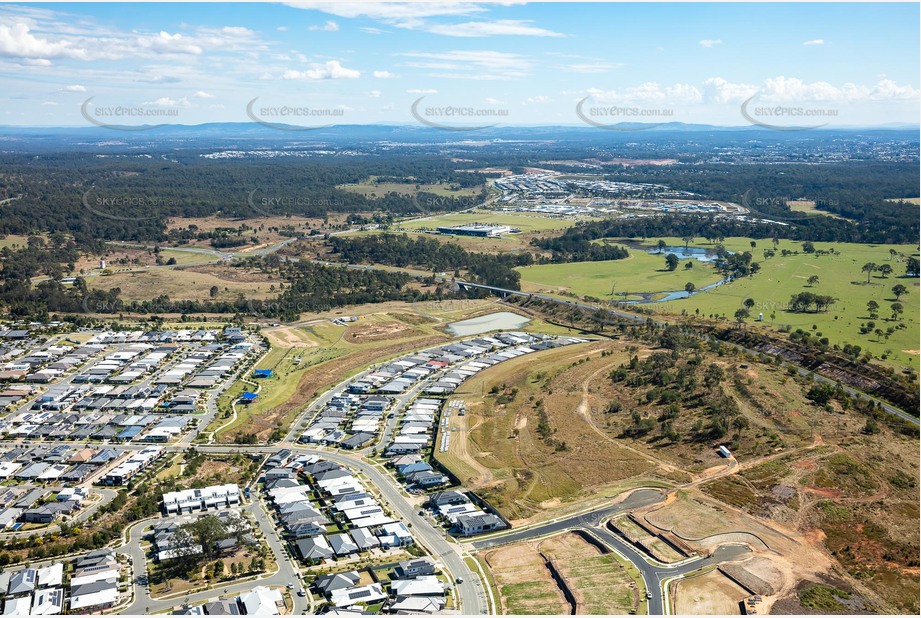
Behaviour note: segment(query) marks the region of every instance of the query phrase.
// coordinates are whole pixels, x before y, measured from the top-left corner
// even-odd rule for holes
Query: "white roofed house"
[[[35,591],[33,597],[30,615],[59,615],[62,613],[64,593],[62,588],[48,588]]]
[[[239,595],[240,603],[244,607],[246,615],[259,615],[264,616],[281,614],[277,605],[282,602],[282,595],[279,590],[270,588],[263,586],[257,586],[249,592]]]
[[[198,510],[206,510],[213,508],[229,507],[240,503],[240,491],[237,485],[225,484],[196,489],[190,489],[164,493],[162,498],[164,511],[169,514],[191,513]]]
[[[409,579],[399,579],[391,581],[390,585],[392,593],[398,596],[435,596],[444,594],[444,583],[438,579],[436,575],[425,575]]]

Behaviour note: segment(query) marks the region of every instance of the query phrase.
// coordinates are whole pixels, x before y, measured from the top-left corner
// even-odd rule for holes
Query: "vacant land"
[[[484,559],[492,574],[500,594],[499,600],[503,614],[568,614],[572,611],[563,594],[554,581],[545,561],[531,545],[515,545],[486,553]]]
[[[449,339],[443,328],[451,322],[496,311],[496,302],[480,300],[452,300],[414,303],[394,302],[359,306],[306,315],[302,322],[265,329],[273,350],[256,368],[274,369],[273,378],[254,380],[247,376],[227,390],[218,403],[222,411],[209,427],[212,432],[226,424],[216,435],[217,441],[228,442],[245,440],[266,441],[275,433],[285,431],[309,401],[327,389],[372,364],[410,351],[428,347]],[[236,406],[237,416],[231,423],[230,404],[244,391],[259,387],[259,397],[254,404]],[[535,319],[530,325],[536,332],[559,333],[567,330]],[[354,316],[359,319],[346,325],[332,324],[331,319]]]
[[[15,249],[27,246],[29,237],[21,235],[0,235],[0,249],[6,248]]]
[[[130,272],[116,272],[110,275],[90,277],[86,279],[89,289],[111,290],[118,287],[121,291],[121,298],[126,301],[137,300],[150,300],[166,294],[171,300],[233,300],[242,295],[248,299],[266,299],[277,294],[274,289],[281,280],[272,275],[253,270],[222,265],[205,265],[180,268],[153,268]],[[215,297],[210,295],[212,287],[217,288]]]
[[[836,250],[836,255],[819,255],[804,252],[802,243],[781,239],[776,249],[769,239],[757,240],[755,249],[751,248],[751,238],[726,238],[724,244],[729,251],[752,251],[754,260],[761,264],[761,271],[757,274],[685,299],[647,306],[654,311],[677,314],[683,310],[690,314],[711,315],[731,320],[735,312],[748,297],[755,301],[748,327],[804,329],[817,337],[827,337],[832,345],[856,344],[878,356],[887,355],[889,363],[918,370],[918,342],[921,335],[919,320],[921,293],[918,278],[904,278],[905,262],[901,256],[918,255],[917,247],[909,245],[865,245],[841,243],[813,243],[816,250]],[[801,292],[833,296],[837,300],[827,311],[794,312],[789,309],[790,297]],[[891,305],[897,301],[891,290],[896,284],[903,284],[909,291],[897,300],[903,307],[903,313],[893,320]],[[869,262],[892,267],[893,273],[886,276],[877,271],[868,278],[862,267]],[[870,316],[867,307],[868,301],[875,301],[880,307],[877,319]],[[699,238],[689,246],[709,248],[714,246]],[[860,326],[872,320],[875,326],[861,335]],[[664,238],[666,243],[684,245],[679,238]],[[764,249],[776,251],[774,257],[764,258]],[[753,323],[759,314],[763,314],[764,324]],[[814,275],[820,279],[812,286],[808,279]],[[782,250],[796,252],[783,257]],[[877,327],[883,331],[882,336],[875,333]],[[896,251],[896,257],[890,256],[890,249]]]
[[[405,233],[413,237],[424,237],[429,239],[433,238],[442,242],[456,244],[469,251],[487,253],[498,253],[528,251],[538,254],[544,254],[529,243],[533,239],[547,234],[537,232],[531,232],[516,234],[508,234],[498,238],[482,238],[466,236],[443,235],[432,232],[426,232],[411,230],[401,227],[396,227],[384,230],[350,232],[347,236],[360,236],[385,233],[396,233],[401,234]],[[335,254],[328,254],[331,260],[335,258]]]
[[[839,219],[843,219],[847,220],[847,218],[834,213],[818,209],[814,200],[794,200],[787,202],[787,204],[792,212],[811,215],[821,215]]]
[[[539,546],[540,553],[550,560],[563,578],[575,598],[577,615],[622,615],[637,612],[645,601],[640,573],[628,562],[620,559],[614,553],[601,553],[597,547],[587,542],[577,534],[565,534],[544,540]]]
[[[520,268],[523,291],[533,292],[568,292],[581,296],[588,296],[604,300],[639,300],[645,298],[658,299],[670,292],[684,291],[687,283],[693,283],[697,289],[719,281],[722,277],[711,265],[694,260],[684,262],[692,264],[692,268],[686,269],[683,262],[676,271],[667,271],[665,263],[665,254],[650,254],[642,250],[631,250],[629,258],[621,260],[539,265]]]
[[[636,612],[641,606],[641,592],[638,586],[638,573],[627,564],[622,564],[614,554],[603,554],[593,545],[574,533],[565,533],[545,540],[518,544],[481,554],[496,584],[503,614],[626,614]],[[575,608],[567,601],[561,589],[552,576],[547,562],[551,562],[563,578],[576,601]]]
[[[254,379],[248,376],[236,382],[222,394],[218,401],[218,408],[221,412],[214,419],[205,434],[222,427],[215,436],[216,441],[233,441],[239,436],[254,435],[257,441],[265,441],[274,434],[278,436],[293,419],[297,408],[287,405],[295,396],[299,385],[309,368],[342,356],[345,352],[341,350],[317,347],[273,347],[263,360],[256,365],[253,369],[272,369],[273,377]],[[259,398],[252,404],[234,403],[244,391],[258,392]],[[228,419],[232,417],[231,405],[236,408],[236,418],[228,424]]]
[[[748,596],[746,591],[717,570],[713,570],[708,573],[689,578],[679,580],[675,585],[675,594],[676,600],[673,608],[676,614],[693,615],[737,615],[741,613],[739,602]]]
[[[360,194],[371,199],[382,198],[390,193],[395,193],[412,196],[421,193],[429,193],[448,198],[470,198],[478,195],[483,191],[483,186],[469,187],[464,188],[448,183],[414,183],[411,178],[406,182],[392,182],[380,181],[375,175],[360,183],[337,185],[338,189]]]
[[[572,363],[581,370],[590,364],[578,365],[579,361],[593,357],[597,362],[608,343],[601,342],[542,352],[505,362],[468,380],[456,393],[467,402],[466,424],[468,440],[452,439],[453,448],[444,462],[458,474],[464,483],[477,489],[510,519],[523,519],[568,502],[606,491],[612,486],[650,471],[656,467],[645,456],[600,438],[583,405],[584,386],[598,376],[600,368],[615,363],[609,356],[591,372],[573,371]]]
[[[514,213],[503,213],[487,210],[477,210],[470,212],[455,213],[425,217],[404,221],[398,224],[398,228],[409,230],[422,230],[473,224],[477,223],[495,225],[506,225],[519,229],[523,232],[532,232],[558,230],[563,230],[573,225],[575,219],[556,218]]]
[[[243,238],[248,239],[255,235],[259,240],[259,244],[267,243],[272,244],[285,240],[291,236],[279,234],[283,231],[307,235],[314,229],[325,231],[344,225],[348,215],[344,213],[329,213],[325,223],[323,218],[310,218],[297,215],[276,215],[272,214],[273,206],[260,206],[264,198],[280,197],[267,195],[257,192],[252,195],[252,202],[259,210],[253,210],[253,216],[248,218],[234,218],[230,219],[216,216],[200,217],[177,217],[169,220],[167,224],[167,232],[180,229],[192,229],[195,233],[210,232],[220,228],[244,229]],[[195,239],[181,242],[181,246],[212,248],[209,239]],[[229,251],[238,251],[253,246],[250,242],[241,246],[227,249]],[[283,196],[290,199],[295,196]]]

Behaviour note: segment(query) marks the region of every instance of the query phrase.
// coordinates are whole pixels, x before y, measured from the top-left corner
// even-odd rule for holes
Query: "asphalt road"
[[[605,527],[605,522],[618,513],[655,504],[664,500],[664,494],[656,489],[637,490],[619,503],[526,529],[509,532],[471,543],[478,550],[502,545],[521,542],[569,530],[579,529],[587,532],[631,562],[641,572],[646,589],[653,594],[648,600],[648,614],[653,615],[665,614],[663,581],[669,578],[677,577],[711,565],[730,560],[749,552],[749,548],[739,545],[722,545],[711,556],[692,559],[673,566],[663,565],[652,562],[634,546]]]
[[[254,502],[243,509],[252,514],[275,558],[278,568],[275,573],[261,578],[216,587],[206,591],[176,596],[166,599],[154,599],[150,597],[145,553],[140,544],[144,529],[154,523],[158,518],[147,519],[134,525],[130,530],[128,543],[117,549],[116,552],[128,555],[131,560],[133,572],[132,580],[134,599],[133,603],[120,613],[141,615],[162,612],[184,604],[194,605],[250,591],[257,586],[285,587],[290,583],[295,584],[291,594],[294,604],[293,614],[299,615],[310,609],[308,597],[301,597],[296,594],[298,589],[305,588],[299,569],[288,554],[271,525],[271,521],[260,502]]]
[[[419,515],[415,507],[407,500],[399,483],[378,467],[354,455],[323,449],[293,445],[285,447],[304,454],[313,454],[359,471],[367,477],[373,487],[377,489],[395,516],[407,524],[416,540],[444,565],[452,580],[463,579],[462,583],[454,585],[460,601],[460,612],[467,615],[488,613],[488,605],[485,590],[479,576],[469,568],[463,559],[461,546],[448,540],[443,530],[435,527],[424,517]],[[232,447],[209,446],[198,446],[201,452],[226,452],[239,450]],[[249,452],[276,452],[279,446],[267,447],[247,447]]]
[[[648,489],[640,489],[632,493],[619,503],[563,518],[532,527],[504,532],[474,541],[470,544],[476,549],[480,550],[506,544],[515,543],[572,529],[598,526],[604,521],[619,513],[647,506],[661,502],[665,499],[664,493],[658,490]]]

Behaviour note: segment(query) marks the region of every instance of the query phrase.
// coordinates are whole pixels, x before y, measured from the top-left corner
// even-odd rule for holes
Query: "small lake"
[[[693,259],[702,262],[714,262],[716,259],[716,252],[712,249],[700,247],[666,246],[662,251],[657,248],[646,249],[648,254],[661,254],[663,257],[670,253],[675,254],[678,258],[683,260],[688,259]]]
[[[452,323],[447,326],[448,331],[453,335],[458,337],[469,336],[489,332],[495,330],[514,330],[522,328],[529,323],[530,319],[511,312],[498,312]]]

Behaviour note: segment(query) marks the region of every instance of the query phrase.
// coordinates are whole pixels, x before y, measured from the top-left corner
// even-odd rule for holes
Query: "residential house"
[[[280,615],[278,604],[283,602],[281,591],[263,586],[258,586],[246,593],[240,595],[240,603],[244,608],[246,615],[255,615],[259,616]]]
[[[402,579],[430,575],[434,575],[436,570],[436,565],[434,561],[427,557],[421,557],[402,561],[398,565],[394,570],[395,578]]]
[[[468,513],[457,516],[457,528],[461,535],[474,535],[501,529],[505,527],[504,522],[494,514],[482,512],[476,513]]]

